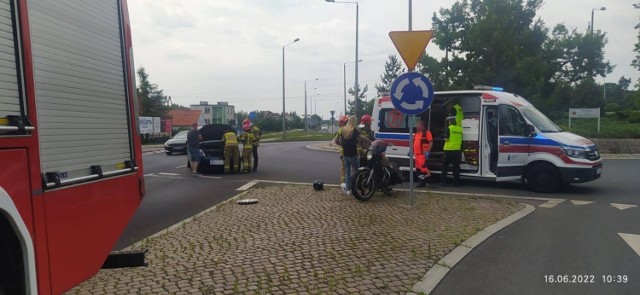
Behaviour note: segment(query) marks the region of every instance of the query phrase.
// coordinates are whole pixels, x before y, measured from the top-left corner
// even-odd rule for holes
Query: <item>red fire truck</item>
[[[118,238],[139,205],[144,194],[141,147],[137,127],[137,104],[130,27],[126,0],[0,0],[0,294],[60,294],[93,275],[100,269]]]

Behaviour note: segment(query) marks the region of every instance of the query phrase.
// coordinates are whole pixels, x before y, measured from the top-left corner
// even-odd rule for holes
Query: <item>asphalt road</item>
[[[640,235],[640,196],[637,192],[637,176],[640,160],[604,160],[603,178],[589,183],[572,185],[555,194],[541,194],[528,191],[518,182],[502,183],[465,179],[459,188],[433,186],[429,189],[455,192],[513,196],[523,198],[551,198],[563,200],[558,205],[537,207],[536,211],[491,237],[474,250],[452,269],[432,294],[636,294],[640,287],[640,257],[619,234]],[[258,173],[234,175],[210,175],[203,177],[192,177],[186,167],[186,157],[182,155],[167,156],[162,153],[145,154],[143,158],[147,195],[116,247],[120,249],[137,240],[164,229],[235,195],[237,188],[254,179],[289,181],[310,183],[319,178],[327,183],[338,184],[339,155],[332,152],[308,150],[304,142],[287,143],[264,143],[260,149],[260,164]],[[593,283],[549,283],[549,276],[593,276]],[[627,275],[627,283],[604,283],[602,275]],[[639,206],[620,210],[610,203]],[[520,200],[538,206],[546,200]],[[402,187],[409,188],[407,182]]]

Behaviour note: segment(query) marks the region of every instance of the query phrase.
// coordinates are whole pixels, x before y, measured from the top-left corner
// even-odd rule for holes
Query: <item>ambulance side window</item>
[[[499,105],[499,135],[506,136],[525,136],[525,132],[526,122],[520,113],[513,107],[505,105]]]
[[[407,124],[407,119],[405,115],[399,111],[395,109],[381,109],[379,113],[379,132],[391,132],[404,133],[408,131]]]

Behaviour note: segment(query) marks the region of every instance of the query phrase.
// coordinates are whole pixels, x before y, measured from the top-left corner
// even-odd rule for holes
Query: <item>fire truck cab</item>
[[[137,126],[137,105],[129,20],[125,0],[81,0],[60,1],[38,0],[0,0],[0,294],[60,294],[95,274],[101,267],[144,196],[141,146]]]

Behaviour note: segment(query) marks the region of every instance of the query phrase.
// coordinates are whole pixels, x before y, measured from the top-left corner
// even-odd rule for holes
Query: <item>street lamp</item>
[[[606,9],[606,7],[602,7],[598,8],[592,8],[591,15],[591,28],[590,32],[593,37],[594,25],[594,11],[599,10],[601,11],[605,11]]]
[[[343,63],[343,69],[344,87],[344,115],[348,114],[347,113],[347,105],[346,92],[347,94],[346,85],[346,64],[355,63],[353,62],[345,62],[347,63]],[[356,62],[362,62],[362,59],[361,59]]]
[[[309,81],[318,81],[318,78],[316,78],[312,80],[306,80],[304,81],[305,89],[304,87],[305,95],[304,93],[305,101],[305,112],[304,116],[305,120],[304,119],[305,129],[305,133],[308,133],[308,125],[307,108],[307,93],[306,82]]]
[[[359,93],[358,76],[358,41],[359,7],[359,3],[356,1],[345,1],[325,0],[326,2],[335,3],[341,3],[356,4],[356,29],[355,52],[355,61],[354,59],[355,67],[355,76],[354,99],[354,114],[356,117],[358,116],[357,111],[359,108],[358,97]],[[346,115],[346,109],[345,112]]]
[[[283,91],[282,98],[283,109],[282,112],[282,122],[283,138],[286,137],[286,132],[285,117],[286,113],[285,106],[285,47],[299,41],[301,39],[297,38],[296,38],[291,42],[282,46],[282,93]]]

